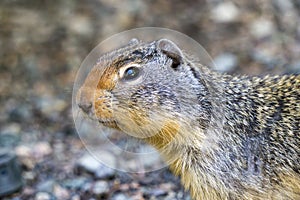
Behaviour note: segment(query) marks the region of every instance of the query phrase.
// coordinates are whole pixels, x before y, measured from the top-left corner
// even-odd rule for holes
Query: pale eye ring
[[[124,70],[122,75],[122,79],[128,81],[132,80],[136,80],[141,74],[141,69],[139,65],[131,65],[129,66]]]

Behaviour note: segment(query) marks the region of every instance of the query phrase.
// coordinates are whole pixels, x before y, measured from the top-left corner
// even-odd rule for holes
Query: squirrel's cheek
[[[113,112],[111,102],[111,93],[106,91],[107,90],[96,90],[94,94],[94,105],[95,117],[101,120],[113,120]]]
[[[146,125],[147,125],[151,122],[150,121],[148,117],[148,115],[145,110],[140,109],[138,110],[130,110],[129,115],[129,117],[133,123],[136,123],[134,124],[140,127]]]
[[[116,84],[117,78],[117,74],[115,69],[111,67],[107,68],[100,76],[101,77],[98,81],[97,85],[97,89],[104,90],[110,90],[114,89]]]

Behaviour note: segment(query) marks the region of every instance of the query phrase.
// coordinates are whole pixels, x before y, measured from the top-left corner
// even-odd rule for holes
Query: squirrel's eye
[[[126,80],[132,80],[138,77],[140,73],[140,69],[137,67],[132,67],[134,66],[127,68],[124,72],[123,78]]]

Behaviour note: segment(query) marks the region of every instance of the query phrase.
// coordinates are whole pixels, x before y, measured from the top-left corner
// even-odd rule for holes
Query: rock
[[[170,200],[179,199],[183,199],[182,196],[183,195],[178,194],[174,193],[176,192],[170,191],[168,195],[165,197],[164,196],[164,200]]]
[[[20,124],[16,123],[10,123],[2,128],[0,134],[0,147],[12,147],[17,145],[20,139],[20,134],[21,128]]]
[[[94,173],[100,168],[102,164],[91,155],[87,153],[85,155],[80,158],[77,162],[77,165],[78,167],[83,169],[87,171],[87,172]]]
[[[20,145],[15,148],[15,152],[21,163],[29,169],[33,169],[36,163],[36,161],[32,154],[32,149],[29,147],[25,145]]]
[[[20,133],[21,129],[21,125],[18,123],[11,123],[5,126],[1,129],[1,135],[10,134],[14,135],[18,135]]]
[[[22,163],[23,164],[27,167],[31,169],[33,168],[36,163],[37,162],[42,159],[46,156],[50,155],[52,153],[52,149],[49,143],[47,142],[39,142],[35,144],[34,143],[33,147],[29,147],[28,145],[20,145],[15,148],[15,152],[16,154],[20,159]]]
[[[168,194],[167,191],[163,190],[159,188],[155,188],[157,189],[153,189],[146,192],[149,196],[153,196],[157,197],[166,196]]]
[[[275,28],[273,22],[265,18],[260,18],[254,21],[250,24],[250,32],[255,38],[260,39],[261,39],[268,36],[272,35],[275,30]]]
[[[15,148],[15,152],[17,156],[22,158],[23,157],[29,157],[31,156],[31,152],[32,152],[30,147],[29,147],[25,145],[20,145]]]
[[[58,118],[60,113],[61,112],[66,108],[68,104],[64,101],[60,99],[55,99],[54,97],[48,96],[43,96],[45,97],[38,98],[36,103],[38,108],[43,114],[49,118],[54,120]]]
[[[290,11],[294,8],[293,4],[291,0],[273,0],[274,4],[281,12],[285,13]]]
[[[92,185],[93,187],[92,183],[88,182],[86,183],[81,187],[81,191],[85,192],[86,193],[91,191],[92,189]]]
[[[87,184],[87,178],[81,177],[78,178],[65,180],[63,183],[62,183],[64,187],[65,187],[72,190],[77,190],[82,188],[85,184],[86,182]]]
[[[101,167],[96,170],[94,174],[96,178],[101,179],[106,179],[114,177],[116,172],[115,170],[102,164]]]
[[[52,198],[52,197],[49,193],[45,192],[38,192],[35,196],[35,200],[51,200],[55,198]]]
[[[113,177],[115,174],[115,170],[106,166],[99,161],[95,159],[92,155],[89,154],[85,154],[84,156],[79,159],[77,163],[78,167],[83,169],[86,170],[86,171],[94,174],[96,178],[104,179]],[[107,158],[108,156],[109,155],[105,155],[106,157],[106,159],[113,159],[115,158]]]
[[[258,62],[268,66],[270,68],[274,67],[275,66],[281,65],[284,60],[284,59],[283,55],[281,55],[279,50],[277,49],[275,45],[261,45],[256,47],[255,47],[251,53],[251,57]]]
[[[30,110],[28,105],[20,105],[22,106],[17,106],[17,107],[10,111],[9,116],[10,120],[16,122],[20,123],[24,121],[28,121],[28,120],[32,119],[33,116],[31,110]]]
[[[291,65],[287,66],[286,72],[288,73],[295,74],[300,74],[300,60],[293,62]]]
[[[10,148],[15,146],[19,143],[20,139],[21,138],[17,135],[11,134],[0,134],[0,147],[5,147]]]
[[[37,188],[36,186],[37,191],[41,192],[45,192],[52,193],[54,188],[55,183],[56,182],[52,179],[44,181],[43,181],[37,185]]]
[[[29,183],[33,183],[31,182],[35,181],[36,177],[36,173],[33,171],[27,171],[23,172],[23,178],[26,180],[27,184]]]
[[[211,18],[216,22],[223,23],[227,23],[231,22],[236,21],[239,15],[239,11],[237,7],[231,2],[223,2],[216,6],[211,12]]]
[[[113,196],[112,199],[113,200],[130,200],[132,199],[128,197],[123,194],[117,194]]]
[[[33,146],[33,152],[34,156],[38,159],[44,158],[46,156],[51,154],[52,153],[52,149],[49,143],[47,142],[40,142],[38,143]]]
[[[92,189],[93,194],[97,195],[101,195],[106,194],[109,192],[109,186],[107,182],[103,181],[97,181],[94,185]]]
[[[25,186],[23,189],[22,194],[25,196],[33,196],[35,192],[35,189],[33,187]]]
[[[71,198],[71,200],[81,200],[80,195],[76,194],[77,195],[73,195]]]
[[[232,71],[236,68],[238,63],[238,59],[236,55],[229,53],[225,53],[218,55],[214,60],[215,66],[215,70],[222,72],[228,72]]]
[[[69,191],[57,184],[55,185],[54,186],[53,192],[54,196],[58,199],[56,200],[63,200],[68,199],[70,198],[70,194]]]
[[[66,25],[67,25],[74,34],[76,34],[84,36],[90,36],[91,32],[92,34],[93,27],[91,23],[91,22],[88,17],[82,16],[78,15],[80,16],[72,16]]]

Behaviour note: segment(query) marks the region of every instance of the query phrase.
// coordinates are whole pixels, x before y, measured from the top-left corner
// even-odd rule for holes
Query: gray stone
[[[166,196],[168,194],[167,191],[163,190],[159,188],[157,188],[152,190],[151,190],[147,192],[150,196],[160,197],[161,196]]]
[[[91,155],[87,153],[78,160],[77,165],[80,168],[95,175],[96,178],[104,179],[113,177],[115,174],[115,170],[106,166],[99,161],[97,160]],[[111,155],[104,155],[103,158],[105,157],[106,160],[111,159],[109,160],[114,159],[114,157],[110,158],[107,157]],[[112,161],[108,161],[111,162],[112,164]]]
[[[80,158],[77,162],[77,166],[87,171],[87,172],[94,173],[100,168],[101,168],[102,164],[91,155],[87,153],[85,155]]]
[[[58,118],[60,113],[61,112],[66,108],[68,104],[64,101],[60,99],[57,99],[53,97],[49,96],[43,96],[45,97],[38,98],[36,103],[39,110],[46,116],[53,120]]]
[[[9,116],[9,117],[12,121],[17,122],[30,121],[32,119],[33,115],[28,105],[20,105],[22,106],[17,106],[17,107],[10,111]]]
[[[280,8],[278,9],[282,12],[288,12],[294,8],[293,4],[291,0],[273,0],[274,3],[277,8]]]
[[[76,194],[72,196],[71,199],[72,200],[81,200],[80,195]]]
[[[36,200],[50,200],[54,199],[49,193],[45,192],[38,192],[37,194],[36,192],[35,199]]]
[[[94,185],[92,189],[93,194],[97,195],[101,195],[106,194],[109,192],[109,186],[107,182],[103,181],[97,181]]]
[[[275,30],[275,28],[273,22],[265,18],[261,18],[257,19],[251,23],[249,28],[251,33],[255,38],[259,39],[272,35]]]
[[[117,194],[113,196],[112,199],[113,200],[130,200],[132,199],[123,194]]]
[[[287,73],[291,73],[300,74],[300,60],[293,62],[292,64],[287,67],[286,71]]]
[[[86,183],[81,187],[81,191],[86,192],[90,192],[92,188],[92,183],[88,182]]]
[[[218,55],[214,60],[215,66],[215,70],[222,72],[228,72],[232,71],[237,67],[238,61],[237,56],[233,54],[229,53],[225,53]]]
[[[57,184],[55,184],[53,191],[54,196],[58,199],[56,200],[61,200],[70,199],[70,194],[68,190],[64,188]]]
[[[37,191],[41,192],[45,192],[52,193],[54,188],[55,182],[53,179],[49,179],[51,180],[47,180],[42,182],[38,184],[36,188],[37,190]]]
[[[114,177],[116,172],[115,170],[102,164],[102,166],[96,170],[94,174],[96,178],[101,179],[105,179]]]
[[[20,133],[21,129],[21,125],[18,123],[11,123],[5,126],[1,129],[1,135],[10,134],[14,135],[18,135]]]
[[[67,188],[73,190],[77,190],[82,188],[87,181],[87,179],[83,177],[79,177],[79,178],[72,179],[68,179],[63,182],[62,185]]]
[[[231,2],[225,2],[219,4],[215,7],[214,8],[211,12],[211,18],[215,21],[221,23],[226,23],[236,21],[239,15],[239,11],[237,7]]]
[[[279,61],[283,59],[284,58],[280,55],[277,55],[276,57],[276,51],[261,47],[255,47],[251,53],[251,57],[255,60],[260,63],[262,63],[268,66],[269,67],[274,67],[272,66],[283,64]]]

